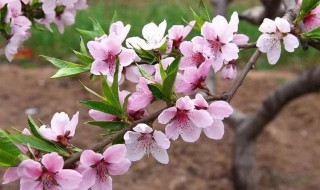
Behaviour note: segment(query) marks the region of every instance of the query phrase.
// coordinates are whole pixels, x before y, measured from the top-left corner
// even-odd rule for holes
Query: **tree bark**
[[[273,92],[268,95],[263,102],[260,108],[254,113],[241,120],[236,127],[235,134],[234,156],[233,165],[234,186],[236,190],[255,190],[254,175],[254,149],[255,141],[267,125],[270,122],[279,114],[281,110],[293,100],[306,94],[320,91],[320,66],[317,67],[304,72],[296,78],[281,85]]]

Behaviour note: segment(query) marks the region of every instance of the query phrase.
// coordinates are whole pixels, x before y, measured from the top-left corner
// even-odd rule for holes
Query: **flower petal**
[[[212,102],[207,110],[211,116],[215,119],[221,120],[225,118],[230,116],[233,112],[233,110],[229,103],[224,101],[216,101]]]
[[[121,162],[117,163],[113,163],[108,165],[108,173],[111,175],[122,175],[127,172],[128,172],[129,169],[131,165],[131,162],[127,159],[122,159]]]
[[[141,123],[139,124],[132,129],[135,131],[141,133],[150,133],[154,130],[152,128],[145,124]]]
[[[65,113],[63,112],[59,112],[61,113],[55,113],[53,117],[52,116],[51,124],[51,128],[55,133],[57,135],[64,135],[66,131],[66,128],[70,121],[69,116]]]
[[[72,118],[66,127],[66,130],[69,131],[70,131],[69,137],[73,137],[74,136],[77,124],[78,124],[79,112],[76,112],[78,113],[74,114]]]
[[[153,137],[155,141],[158,145],[160,147],[164,149],[169,149],[170,145],[170,141],[167,138],[165,134],[160,131],[155,130],[153,134]]]
[[[181,134],[180,134],[183,140],[187,142],[193,142],[197,141],[200,137],[201,132],[201,128],[197,127],[190,122],[191,123],[186,124],[182,129]]]
[[[275,21],[272,20],[268,18],[266,18],[262,21],[264,22],[260,25],[259,30],[260,31],[264,33],[272,33],[276,32],[277,28]]]
[[[224,134],[224,125],[222,121],[220,120],[214,120],[212,125],[208,127],[203,129],[206,136],[211,139],[218,140],[222,139],[222,138]]]
[[[43,190],[43,183],[40,181],[30,180],[32,179],[26,178],[22,178],[20,181],[20,189],[23,190]]]
[[[57,136],[54,131],[50,128],[46,127],[48,126],[42,125],[39,129],[39,133],[45,138],[52,141],[58,141],[57,138],[58,134]]]
[[[56,153],[49,153],[51,154],[47,154],[42,157],[41,162],[49,172],[57,172],[63,169],[64,162],[63,158]]]
[[[95,169],[90,167],[89,168],[85,170],[82,174],[82,180],[79,186],[78,190],[87,190],[95,184],[96,180],[97,173]]]
[[[80,159],[80,163],[84,165],[85,166],[89,167],[96,164],[102,160],[103,159],[103,155],[101,154],[95,153],[94,151],[90,150],[85,150],[81,155]]]
[[[210,126],[212,124],[213,120],[209,113],[207,111],[203,110],[196,110],[196,109],[189,112],[188,113],[188,118],[192,121],[194,125],[198,127],[203,128]]]
[[[41,164],[40,163],[30,159],[22,161],[20,165],[19,166],[17,171],[20,177],[24,178],[25,177],[34,180],[36,180],[41,176],[42,172]]]
[[[267,57],[270,64],[276,64],[280,57],[281,53],[281,46],[280,41],[277,41],[272,47],[268,53],[267,51]]]
[[[63,169],[56,174],[55,179],[60,186],[64,189],[69,190],[78,189],[81,181],[82,179],[82,175],[74,170],[68,169]]]
[[[285,49],[289,52],[294,52],[295,48],[297,48],[299,46],[299,42],[298,38],[291,34],[287,34],[284,38],[283,36],[283,41]]]
[[[164,149],[159,146],[153,146],[150,151],[154,158],[159,162],[163,164],[168,164],[169,162],[169,157],[167,153],[166,149]]]
[[[91,187],[91,190],[112,190],[112,178],[110,176],[108,177],[104,180],[99,180],[98,176],[96,176],[96,180],[95,184]]]
[[[123,144],[116,144],[118,145],[113,145],[109,147],[105,150],[103,154],[105,162],[110,163],[117,163],[121,162],[124,158],[126,154],[126,146]]]
[[[277,17],[275,20],[276,25],[280,32],[285,33],[289,33],[291,31],[290,24],[286,19],[281,18]]]
[[[130,144],[126,144],[127,151],[126,158],[127,158],[131,161],[135,161],[139,160],[143,157],[145,153],[142,145],[137,141],[135,142],[134,142]]]
[[[162,124],[166,124],[170,122],[175,116],[177,112],[177,108],[175,107],[170,107],[172,108],[165,109],[158,117],[158,122]]]
[[[18,174],[18,168],[16,167],[10,167],[12,168],[8,168],[5,172],[3,177],[3,181],[4,180],[2,184],[7,184],[12,182],[15,181],[21,177]]]

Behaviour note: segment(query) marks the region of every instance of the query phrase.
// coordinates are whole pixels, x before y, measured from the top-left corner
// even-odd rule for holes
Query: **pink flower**
[[[116,116],[109,114],[99,111],[91,109],[90,111],[89,109],[89,113],[90,117],[96,121],[111,121],[117,118],[116,117]]]
[[[205,54],[208,52],[208,48],[202,44],[198,44],[198,41],[200,37],[197,37],[193,38],[192,42],[186,41],[182,42],[180,46],[180,49],[181,53],[183,56],[180,63],[179,68],[180,70],[184,70],[189,67],[194,67],[194,66],[198,67],[199,66],[207,60],[208,60],[208,56]]]
[[[121,175],[127,172],[131,164],[129,160],[125,158],[126,152],[126,148],[124,144],[115,145],[111,146],[105,150],[103,154],[96,153],[91,150],[85,150],[81,155],[80,159],[80,163],[87,169],[82,173],[83,177],[79,190],[87,190],[90,188],[94,190],[112,190],[112,180],[111,176],[116,175]]]
[[[207,22],[203,25],[201,29],[201,33],[204,38],[206,45],[210,50],[211,54],[210,59],[212,62],[212,66],[215,72],[219,71],[222,68],[224,60],[227,62],[238,58],[239,47],[233,42],[233,36],[236,29],[233,23],[229,24],[225,18],[219,15],[212,19],[212,23]],[[205,42],[200,42],[203,43]]]
[[[65,6],[67,8],[73,8],[75,3],[78,1],[76,0],[40,0],[40,2],[43,2],[42,7],[43,10],[45,14],[50,14],[54,12],[55,12],[56,7],[59,6]]]
[[[154,99],[152,92],[149,89],[148,84],[151,83],[144,78],[140,78],[139,82],[136,87],[136,92],[133,93],[129,98],[128,109],[134,111],[138,111],[142,109],[145,109]]]
[[[222,79],[234,80],[236,78],[237,74],[236,62],[234,61],[229,62],[224,68],[223,68],[221,73]]]
[[[78,112],[73,116],[71,120],[69,118],[67,114],[63,112],[59,112],[61,113],[55,113],[51,121],[51,127],[44,125],[40,127],[39,131],[41,134],[43,136],[49,140],[61,143],[62,145],[67,146],[69,145],[69,140],[74,136],[76,127],[78,123],[79,112]]]
[[[231,17],[229,24],[230,30],[234,31],[233,32],[233,38],[232,42],[236,44],[237,45],[243,45],[248,43],[249,39],[250,38],[246,35],[242,34],[238,34],[238,30],[239,20],[238,13],[236,12],[234,12]]]
[[[146,153],[149,157],[150,152],[152,156],[159,162],[163,164],[168,164],[169,160],[169,158],[166,150],[170,148],[170,142],[166,137],[161,131],[153,130],[152,128],[145,124],[139,124],[132,129],[135,131],[129,131],[124,135],[124,139],[126,144],[127,150],[127,154],[126,156],[129,160],[134,161],[140,160]]]
[[[208,105],[207,101],[205,100],[201,94],[197,94],[193,102],[197,110],[205,110],[209,113],[213,120],[212,125],[209,126],[202,129],[207,137],[213,139],[218,140],[222,138],[224,134],[224,125],[222,121],[224,118],[228,117],[232,114],[233,110],[231,106],[227,102],[223,101],[216,101]]]
[[[159,24],[159,26],[152,22],[144,26],[142,30],[142,34],[144,39],[137,37],[132,37],[127,39],[126,42],[126,46],[129,48],[141,49],[141,48],[145,50],[150,50],[159,49],[165,42],[166,41],[165,32],[167,24],[166,20],[165,20]]]
[[[10,167],[12,168],[8,168],[5,172],[3,178],[3,183],[1,184],[7,184],[15,181],[19,179],[20,177],[17,171],[18,171],[18,167]]]
[[[168,49],[172,49],[172,47],[179,49],[179,47],[180,45],[191,31],[196,22],[197,21],[191,21],[188,26],[178,25],[173,25],[168,31],[168,36],[169,42],[168,40],[168,45],[169,47],[169,43],[171,48]]]
[[[91,54],[95,60],[92,64],[91,69],[91,73],[95,74],[96,75],[100,75],[100,72],[101,73],[108,76],[107,77],[109,81],[113,81],[114,72],[115,72],[117,57],[120,61],[120,65],[119,72],[121,72],[123,66],[124,67],[130,65],[133,61],[135,57],[135,51],[123,48],[122,49],[121,41],[118,40],[117,36],[113,33],[110,35],[102,39],[101,42],[97,41],[92,41],[88,42],[88,48]]]
[[[205,86],[205,81],[209,72],[211,66],[212,65],[208,62],[202,64],[199,68],[194,67],[190,67],[185,70],[183,74],[178,73],[177,78],[176,84],[175,85],[175,89],[177,93],[184,93],[185,95],[189,95],[194,93],[198,88],[203,89]]]
[[[60,33],[64,33],[64,26],[69,26],[74,24],[75,23],[76,11],[74,9],[66,8],[61,15],[55,18],[54,23],[56,24],[58,29]]]
[[[116,35],[121,42],[122,43],[124,41],[127,36],[130,30],[131,26],[132,25],[128,25],[124,26],[123,22],[119,21],[118,21],[114,23],[110,26],[109,34],[113,34],[112,33]]]
[[[30,159],[22,161],[18,168],[17,172],[21,178],[20,185],[20,190],[41,190],[45,189],[47,190],[60,189],[71,190],[78,189],[82,178],[81,174],[73,170],[67,169],[63,169],[64,162],[63,158],[56,153],[51,153],[43,156],[40,163]]]
[[[304,19],[303,22],[305,26],[307,31],[310,31],[320,27],[320,6],[317,6],[316,8],[310,11]],[[298,2],[298,6],[301,7],[302,1],[303,0],[299,0]]]
[[[299,40],[293,35],[289,33],[291,31],[290,24],[286,19],[281,18],[277,17],[274,21],[267,18],[266,17],[261,25],[260,24],[259,30],[264,33],[259,37],[259,38],[257,42],[257,46],[261,52],[266,53],[267,53],[267,57],[270,64],[276,64],[280,57],[281,51],[281,41],[283,40],[284,45],[285,49],[289,52],[293,52],[299,45]]]
[[[182,139],[187,142],[194,142],[199,139],[202,127],[203,129],[211,125],[213,121],[208,112],[204,110],[199,110],[195,109],[194,105],[191,99],[187,96],[178,99],[175,107],[168,108],[161,113],[158,118],[159,123],[164,124],[171,123],[166,126],[165,131],[167,138],[175,140],[181,135]]]

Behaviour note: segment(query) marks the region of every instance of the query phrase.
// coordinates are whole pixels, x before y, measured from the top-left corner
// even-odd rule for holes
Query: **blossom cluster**
[[[64,75],[71,67],[73,76],[76,68],[81,68],[80,72],[90,72],[93,78],[100,77],[102,82],[102,95],[84,86],[88,91],[99,97],[102,101],[91,100],[80,102],[90,108],[88,113],[92,120],[87,123],[107,129],[106,135],[120,134],[116,140],[112,135],[112,145],[103,150],[80,150],[70,142],[75,135],[79,115],[78,111],[71,119],[65,112],[57,113],[53,116],[50,126],[46,125],[35,127],[32,121],[28,122],[33,126],[30,132],[26,129],[21,132],[25,136],[33,136],[48,146],[50,150],[41,146],[30,146],[29,142],[14,141],[22,155],[20,163],[8,169],[4,176],[4,184],[20,179],[20,190],[38,189],[43,190],[61,189],[72,190],[77,189],[112,190],[112,176],[125,174],[129,169],[132,162],[142,159],[145,155],[152,156],[161,164],[169,164],[168,150],[172,142],[179,138],[188,143],[196,142],[200,137],[202,131],[208,138],[216,140],[222,139],[224,135],[224,127],[223,120],[231,116],[233,109],[225,98],[215,98],[206,85],[206,79],[211,71],[216,73],[221,72],[222,78],[235,80],[237,73],[237,61],[240,52],[249,42],[249,37],[238,33],[239,16],[235,11],[231,17],[230,21],[220,15],[200,23],[192,20],[184,25],[174,25],[167,32],[167,23],[165,19],[158,25],[152,22],[144,26],[142,30],[142,37],[127,37],[132,26],[117,21],[111,24],[107,35],[100,26],[96,26],[100,30],[91,32],[89,36],[94,36],[85,44],[82,40],[81,49],[77,54],[80,62],[84,60],[87,64],[81,64],[59,61],[64,67]],[[286,20],[279,17],[274,20],[265,19],[259,29],[263,33],[259,38],[256,45],[261,52],[266,53],[270,64],[274,64],[279,60],[281,52],[281,42],[288,52],[292,52],[300,45],[297,37],[291,33],[292,25]],[[68,1],[47,0],[42,2],[42,10],[46,17],[36,20],[50,29],[50,15],[56,15],[60,6],[64,7],[65,18],[57,16],[64,21],[68,21],[72,14],[67,11],[85,8],[85,1],[78,0]],[[158,101],[166,102],[166,107],[156,115],[149,115],[148,109],[150,105]],[[126,79],[137,86],[132,92],[122,89],[121,85]],[[66,166],[63,161],[75,155],[80,155],[79,161]],[[200,35],[188,39],[191,30],[199,28]],[[7,134],[11,139],[15,139],[15,135]],[[22,1],[24,6],[31,2]],[[153,125],[155,119],[160,125]],[[54,20],[58,27],[61,22]],[[154,119],[147,120],[148,116]]]
[[[64,26],[68,26],[74,24],[77,10],[82,10],[87,8],[86,0],[42,0],[38,1],[32,0],[1,0],[0,5],[0,10],[7,10],[2,12],[6,12],[6,15],[2,15],[3,17],[0,24],[1,34],[6,38],[7,42],[5,49],[5,55],[10,62],[14,57],[22,43],[29,39],[31,35],[31,28],[33,23],[37,23],[47,28],[48,30],[52,31],[51,24],[55,24],[57,26],[60,33],[64,33]]]

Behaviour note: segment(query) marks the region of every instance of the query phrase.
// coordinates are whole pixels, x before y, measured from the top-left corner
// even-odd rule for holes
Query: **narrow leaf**
[[[52,76],[51,78],[57,78],[69,76],[75,75],[89,71],[89,69],[81,67],[74,67],[70,68],[63,68],[59,69],[57,73]]]
[[[117,116],[121,116],[121,110],[120,110],[117,108],[104,102],[91,100],[87,100],[89,101],[83,101],[79,102],[81,103],[92,109],[106,113],[111,114]]]
[[[104,129],[119,130],[121,130],[125,125],[126,124],[122,122],[112,121],[89,121],[88,124],[100,127]]]

